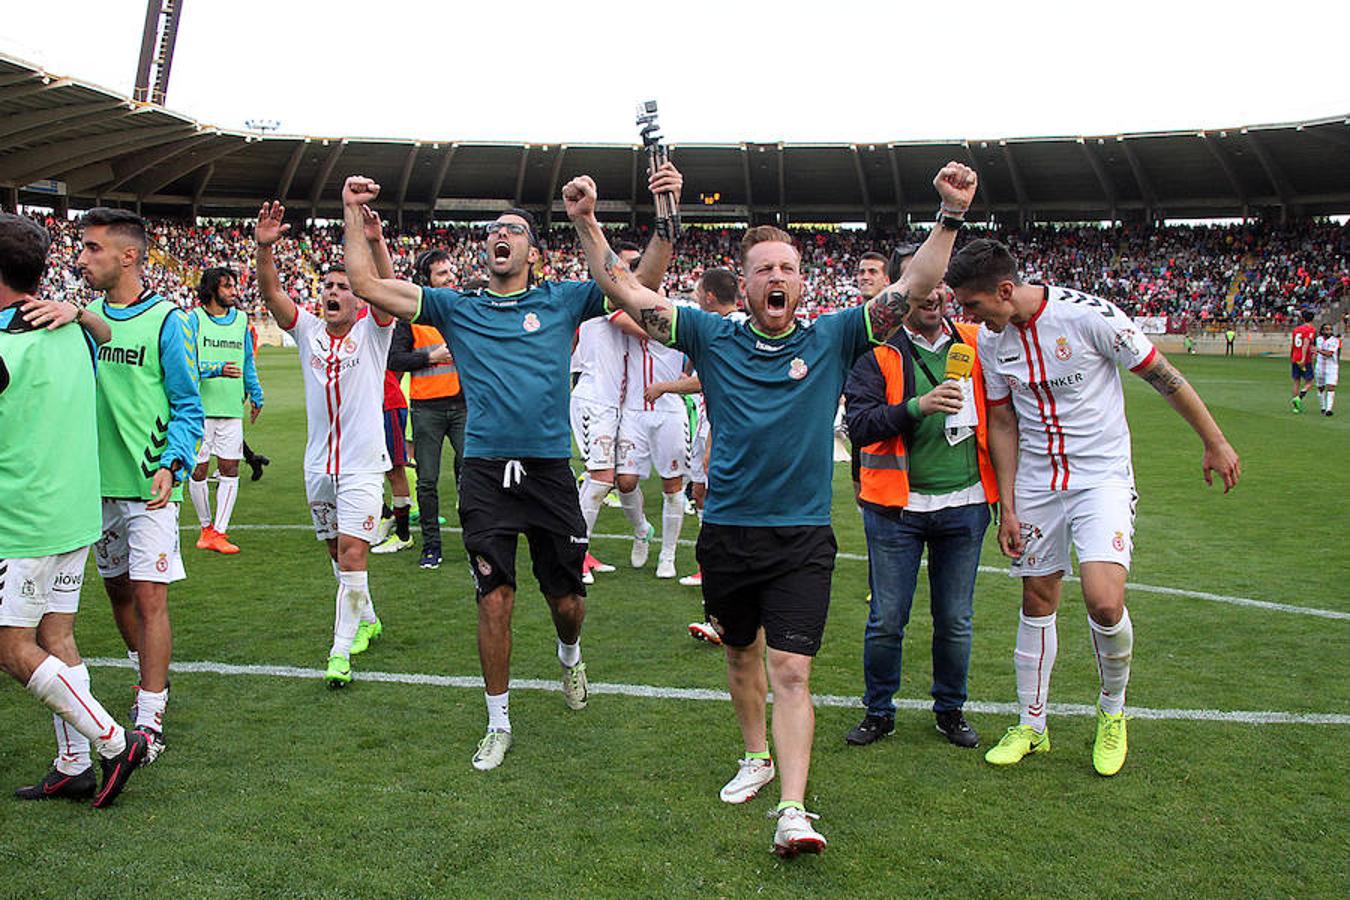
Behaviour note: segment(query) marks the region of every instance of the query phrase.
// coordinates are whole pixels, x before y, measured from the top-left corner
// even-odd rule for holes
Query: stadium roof
[[[216,127],[0,54],[0,181],[7,204],[135,203],[148,213],[236,216],[253,212],[264,200],[279,198],[304,215],[337,217],[342,179],[358,171],[381,182],[389,214],[444,219],[483,219],[508,206],[525,206],[554,221],[562,217],[560,185],[573,174],[590,173],[600,186],[602,218],[627,221],[651,210],[638,145],[482,143],[445,138],[416,141],[342,137],[264,135]],[[931,177],[950,158],[973,165],[981,180],[974,215],[1018,221],[1229,217],[1268,214],[1298,216],[1350,213],[1350,114],[1303,122],[1178,132],[1032,138],[979,138],[855,144],[672,144],[671,155],[686,177],[683,212],[687,220],[812,222],[926,220],[936,207]]]

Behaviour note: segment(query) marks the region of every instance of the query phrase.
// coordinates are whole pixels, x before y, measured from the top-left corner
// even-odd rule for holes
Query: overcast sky
[[[1350,4],[1343,2],[1032,2],[753,2],[686,0],[681,3],[387,0],[362,3],[310,0],[186,0],[166,105],[206,123],[239,129],[250,117],[279,120],[282,132],[321,135],[553,142],[634,142],[633,109],[638,99],[658,98],[665,137],[676,143],[758,141],[831,142],[1092,134],[1256,124],[1350,114]],[[134,81],[146,0],[10,0],[0,21],[0,51],[129,95]]]

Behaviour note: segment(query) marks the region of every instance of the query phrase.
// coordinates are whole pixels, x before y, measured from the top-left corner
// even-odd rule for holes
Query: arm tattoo
[[[898,290],[886,290],[869,302],[869,314],[874,337],[880,339],[888,336],[898,328],[908,311],[908,291]]]
[[[633,280],[632,272],[611,248],[607,251],[603,267],[605,272],[614,283],[632,284]]]
[[[667,343],[670,339],[671,319],[668,314],[669,310],[658,307],[650,307],[639,310],[638,322],[649,335],[663,343]]]
[[[1164,397],[1174,394],[1187,385],[1186,379],[1169,363],[1164,361],[1144,374],[1144,378]]]

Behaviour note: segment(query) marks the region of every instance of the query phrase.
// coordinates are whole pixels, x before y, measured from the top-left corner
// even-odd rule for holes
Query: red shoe
[[[611,573],[617,570],[614,566],[603,563],[588,552],[583,567],[583,571],[588,572]]]
[[[211,540],[206,549],[228,555],[236,554],[240,552],[240,548],[229,541],[226,534],[213,530],[212,531]]]
[[[702,582],[701,567],[696,573],[679,579],[679,583],[684,586],[690,586],[701,587]]]
[[[216,533],[211,525],[207,525],[201,529],[201,532],[196,544],[197,549],[212,549],[213,538]]]

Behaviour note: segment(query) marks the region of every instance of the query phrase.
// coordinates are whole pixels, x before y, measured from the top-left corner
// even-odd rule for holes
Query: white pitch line
[[[1227,711],[1223,710],[1129,707],[1128,716],[1139,719],[1228,722],[1251,725],[1287,724],[1306,725],[1350,725],[1350,715],[1322,713],[1295,713],[1279,711]],[[208,661],[171,662],[170,671],[180,673],[275,677],[316,681],[323,678],[324,670],[289,666],[228,664]],[[588,690],[594,694],[670,700],[730,702],[729,694],[721,690],[591,682]],[[361,670],[353,676],[358,681],[483,690],[482,676],[455,676],[367,671]],[[966,711],[1013,716],[1018,714],[1020,708],[1014,704],[974,701],[965,703]],[[813,696],[816,707],[863,708],[858,697],[818,694]],[[511,689],[556,692],[560,689],[557,680],[511,679]],[[1080,704],[1056,704],[1054,714],[1095,718],[1096,706]],[[96,667],[133,668],[131,661],[123,658],[86,658],[85,664]],[[931,700],[896,698],[896,707],[907,710],[926,711],[931,708]]]
[[[1140,592],[1205,600],[1233,605],[1336,620],[1350,620],[1350,612],[1300,606],[1237,596],[1148,584],[1129,582],[1126,586],[1128,590]],[[311,525],[289,524],[285,525],[232,525],[230,531],[251,530],[299,530],[312,531]],[[866,562],[868,556],[844,552],[838,552],[837,559]],[[1004,567],[981,565],[979,571],[986,574],[1007,574],[1008,569]],[[620,540],[632,540],[632,535],[616,534],[594,534],[592,538]],[[462,529],[443,525],[441,531],[459,533]],[[694,546],[696,541],[681,538],[679,543],[684,546]],[[1066,576],[1065,581],[1076,583],[1081,580],[1075,576]],[[193,531],[192,526],[183,526],[182,531]],[[922,564],[927,566],[927,559]]]

